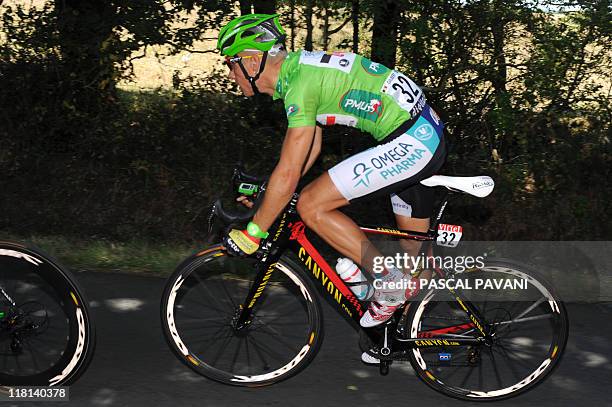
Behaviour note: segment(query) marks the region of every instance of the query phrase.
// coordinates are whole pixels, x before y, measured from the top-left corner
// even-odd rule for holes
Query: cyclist
[[[279,160],[271,175],[261,204],[246,230],[232,230],[225,239],[225,246],[231,254],[244,256],[254,253],[258,248],[261,239],[267,237],[267,230],[290,200],[300,179],[311,167],[321,151],[322,125],[340,124],[355,127],[372,135],[380,144],[343,160],[302,189],[297,209],[303,221],[337,251],[350,258],[372,274],[372,256],[362,258],[360,249],[370,242],[354,221],[338,210],[357,199],[374,194],[389,194],[399,228],[427,232],[433,205],[432,189],[420,186],[419,181],[436,173],[444,162],[446,155],[442,121],[427,103],[422,90],[408,77],[359,55],[347,52],[300,51],[287,53],[284,46],[285,34],[276,15],[250,14],[233,19],[220,32],[217,46],[230,69],[229,77],[237,83],[246,97],[262,93],[284,101],[288,125]],[[364,328],[384,323],[407,298],[406,290],[384,290],[378,290],[360,322]],[[382,281],[398,281],[405,275],[395,267],[382,271]]]

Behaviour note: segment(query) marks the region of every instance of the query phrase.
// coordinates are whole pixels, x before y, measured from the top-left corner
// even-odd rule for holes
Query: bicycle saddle
[[[480,198],[488,196],[494,190],[494,182],[492,178],[488,176],[460,177],[456,176],[451,176],[435,175],[419,182],[422,184],[429,187],[442,186],[452,190],[461,191]]]

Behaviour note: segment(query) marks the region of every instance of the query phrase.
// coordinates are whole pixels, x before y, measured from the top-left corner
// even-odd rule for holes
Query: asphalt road
[[[91,406],[277,406],[336,406],[340,405],[389,406],[433,405],[437,407],[477,405],[448,398],[433,391],[415,377],[408,363],[394,364],[388,377],[379,376],[378,369],[360,363],[357,333],[326,306],[326,335],[322,348],[314,362],[303,372],[288,380],[270,387],[254,389],[239,388],[222,385],[199,376],[186,367],[175,358],[163,338],[159,316],[159,303],[164,283],[162,278],[122,274],[84,272],[76,274],[89,297],[97,326],[97,350],[89,370],[71,388],[70,403],[27,403],[32,405]],[[612,303],[569,305],[571,332],[565,355],[561,365],[545,383],[523,396],[495,404],[501,406],[612,406],[610,387],[612,383],[612,343]]]

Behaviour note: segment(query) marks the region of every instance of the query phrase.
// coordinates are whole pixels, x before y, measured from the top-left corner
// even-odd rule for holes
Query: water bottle
[[[370,284],[365,276],[356,264],[351,260],[347,258],[338,258],[336,266],[336,271],[338,274],[359,300],[364,301],[370,298],[374,293],[374,289]]]

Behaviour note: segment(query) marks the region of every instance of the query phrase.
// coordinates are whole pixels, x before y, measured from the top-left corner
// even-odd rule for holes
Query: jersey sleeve
[[[284,98],[284,105],[286,114],[288,121],[288,128],[312,126],[316,126],[316,114],[319,102],[319,93],[316,83],[309,83],[307,78],[304,78],[302,74],[293,80],[292,86],[288,90]]]

